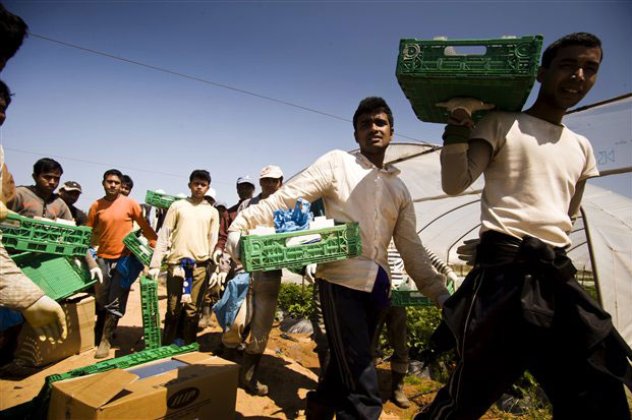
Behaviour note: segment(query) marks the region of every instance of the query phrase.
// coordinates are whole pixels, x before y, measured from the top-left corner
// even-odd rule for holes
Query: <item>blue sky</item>
[[[632,1],[489,1],[398,2],[338,1],[4,1],[6,8],[25,19],[32,33],[1,75],[15,95],[0,134],[10,168],[18,184],[31,184],[32,164],[41,157],[53,157],[62,163],[65,171],[62,180],[76,180],[85,187],[79,206],[85,208],[104,193],[100,184],[102,173],[113,166],[132,176],[136,184],[133,196],[143,202],[145,190],[161,188],[169,193],[187,192],[188,174],[194,169],[209,169],[220,200],[232,205],[237,199],[234,184],[238,176],[249,174],[256,179],[259,169],[268,164],[281,165],[288,178],[333,148],[348,150],[356,147],[350,120],[359,100],[370,95],[383,96],[394,110],[396,141],[422,140],[438,145],[443,126],[419,122],[396,81],[395,68],[400,38],[430,38],[441,35],[454,39],[476,39],[543,34],[545,45],[572,31],[595,32],[604,42],[604,59],[597,84],[580,105],[590,104],[632,91]],[[43,37],[143,64],[144,66],[56,43]],[[537,84],[527,104],[533,101]]]

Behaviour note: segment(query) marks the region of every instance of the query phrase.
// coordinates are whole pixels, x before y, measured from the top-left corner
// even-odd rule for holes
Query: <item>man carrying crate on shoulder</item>
[[[371,358],[371,340],[377,324],[377,313],[388,304],[390,284],[387,248],[392,238],[401,253],[407,271],[415,281],[420,291],[440,306],[449,297],[444,278],[433,267],[416,232],[416,219],[410,193],[399,177],[396,167],[384,164],[385,153],[393,136],[393,119],[391,110],[382,98],[370,97],[361,101],[353,117],[354,137],[360,148],[360,152],[349,153],[338,150],[328,152],[271,196],[239,214],[229,229],[228,248],[234,258],[239,258],[238,244],[241,233],[260,225],[272,225],[274,210],[293,208],[300,197],[312,202],[322,197],[326,216],[339,222],[359,222],[362,245],[362,255],[355,258],[329,263],[318,264],[316,274],[319,284],[322,309],[331,350],[331,359],[324,377],[316,391],[308,393],[306,414],[308,418],[343,418],[378,419],[382,410],[376,371]]]
[[[454,113],[444,133],[444,147],[441,152],[442,184],[446,194],[460,194],[483,173],[485,181],[481,203],[481,227],[474,267],[456,293],[445,304],[443,318],[456,343],[458,363],[447,385],[438,392],[435,401],[414,419],[477,419],[528,369],[542,386],[553,406],[553,417],[563,419],[631,419],[622,381],[632,387],[631,350],[615,330],[608,315],[582,289],[574,277],[576,271],[566,252],[571,243],[569,236],[573,220],[577,216],[586,180],[599,174],[589,140],[564,127],[562,120],[567,110],[577,104],[594,85],[603,55],[600,39],[590,33],[575,33],[557,40],[545,50],[537,78],[541,85],[537,99],[531,108],[519,113],[491,112],[470,132],[471,120]]]
[[[186,199],[178,200],[171,204],[166,214],[150,264],[149,275],[156,280],[160,272],[160,267],[165,256],[167,265],[167,307],[162,345],[170,345],[180,336],[186,345],[196,341],[198,320],[201,310],[203,299],[208,286],[208,279],[214,268],[212,261],[212,252],[217,242],[219,227],[219,212],[204,198],[211,184],[211,176],[207,170],[194,170],[190,175],[188,185],[192,194]],[[182,324],[182,331],[178,331],[178,326]]]

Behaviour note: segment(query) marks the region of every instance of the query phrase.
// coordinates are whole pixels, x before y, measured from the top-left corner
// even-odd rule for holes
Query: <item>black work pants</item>
[[[380,309],[374,300],[374,296],[370,293],[351,289],[324,281],[319,279],[320,297],[330,350],[330,361],[323,379],[316,390],[320,400],[334,407],[337,419],[378,419],[382,410],[382,402],[380,397],[376,370],[372,362],[371,343],[377,324]]]

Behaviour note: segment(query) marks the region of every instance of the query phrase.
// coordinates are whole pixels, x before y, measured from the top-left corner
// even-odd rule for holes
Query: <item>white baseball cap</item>
[[[275,165],[269,165],[261,169],[260,174],[260,179],[265,178],[273,178],[277,179],[283,177],[283,173],[280,167]]]
[[[236,184],[247,183],[251,184],[252,186],[256,186],[255,185],[251,177],[247,175],[244,176],[240,177],[239,177],[236,182]]]

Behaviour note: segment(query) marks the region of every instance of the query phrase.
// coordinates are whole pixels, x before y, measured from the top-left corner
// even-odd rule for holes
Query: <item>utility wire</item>
[[[298,109],[346,122],[352,122],[350,119],[341,117],[336,115],[287,101],[232,86],[222,83],[216,82],[157,66],[144,63],[123,57],[117,56],[97,50],[58,40],[45,36],[30,32],[28,37],[32,37],[71,48],[131,64],[194,81],[236,92]],[[419,142],[427,143],[415,138],[397,132],[396,136]]]

